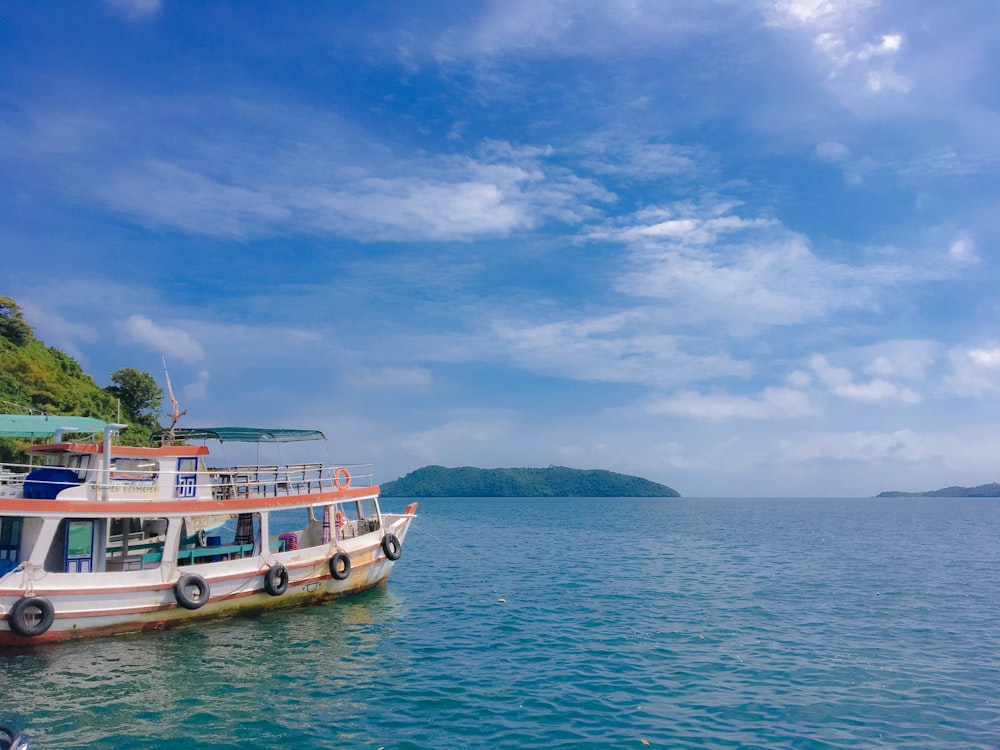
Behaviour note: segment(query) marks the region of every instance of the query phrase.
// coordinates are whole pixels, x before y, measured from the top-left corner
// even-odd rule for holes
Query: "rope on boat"
[[[21,563],[19,567],[24,571],[25,577],[25,585],[24,596],[33,596],[35,584],[46,576],[48,572],[43,566],[31,563],[25,561]]]

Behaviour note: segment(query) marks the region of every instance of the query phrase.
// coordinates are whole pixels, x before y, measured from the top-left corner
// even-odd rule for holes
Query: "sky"
[[[992,0],[577,0],[304,3],[149,0],[42,1],[0,4],[0,293],[16,299],[39,339],[76,357],[100,386],[120,366],[149,371],[165,387],[164,360],[187,425],[321,428],[340,463],[371,462],[382,483],[425,465],[605,468],[665,483],[687,496],[870,496],[882,491],[978,485],[1000,479],[1000,297],[1000,211],[1000,6]]]

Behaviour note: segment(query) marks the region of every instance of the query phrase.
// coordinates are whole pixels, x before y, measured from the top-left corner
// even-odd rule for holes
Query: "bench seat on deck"
[[[201,547],[178,551],[177,560],[178,565],[186,565],[232,559],[241,559],[253,554],[254,543],[239,545],[229,545],[210,547]]]

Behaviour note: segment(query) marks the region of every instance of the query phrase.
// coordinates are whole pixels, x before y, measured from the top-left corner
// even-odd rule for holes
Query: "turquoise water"
[[[999,500],[424,499],[388,586],[349,600],[311,609],[137,636],[100,639],[0,654],[1,718],[15,720],[30,733],[37,750],[63,748],[548,748],[627,747],[716,748],[1000,747]]]

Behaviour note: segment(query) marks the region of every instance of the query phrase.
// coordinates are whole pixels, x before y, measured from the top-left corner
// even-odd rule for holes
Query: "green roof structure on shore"
[[[187,441],[212,439],[223,442],[280,443],[310,440],[322,440],[326,437],[321,431],[315,430],[247,428],[239,427],[213,427],[211,428],[177,428],[173,430],[174,439]],[[151,443],[157,443],[167,436],[167,431],[160,431],[151,436]]]
[[[87,417],[48,415],[32,415],[0,414],[0,437],[11,438],[53,438],[57,432],[66,433],[99,433],[103,431],[107,423],[103,421]]]

